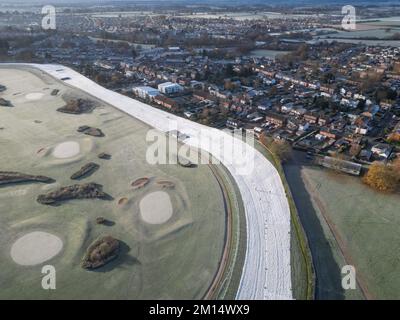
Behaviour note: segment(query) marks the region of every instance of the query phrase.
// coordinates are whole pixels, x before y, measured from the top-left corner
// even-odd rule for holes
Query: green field
[[[279,51],[275,50],[257,49],[259,50],[254,50],[250,52],[250,56],[259,58],[264,57],[274,59],[278,56],[280,55],[284,55],[290,53],[290,51]]]
[[[0,72],[1,84],[6,85],[8,90],[1,95],[15,104],[13,108],[0,108],[0,170],[50,176],[57,181],[53,184],[27,184],[0,186],[0,282],[2,286],[0,299],[198,299],[203,297],[208,290],[218,269],[225,241],[226,214],[221,189],[213,173],[206,164],[193,168],[184,168],[178,165],[151,165],[146,162],[145,156],[148,144],[145,139],[149,127],[109,106],[97,101],[98,107],[90,114],[70,115],[57,112],[56,108],[64,105],[63,97],[89,98],[82,93],[67,87],[49,77],[26,71],[2,68]],[[43,264],[32,266],[21,266],[15,263],[10,255],[10,248],[18,238],[31,231],[45,231],[58,236],[64,243],[61,253],[45,263],[55,266],[57,274],[57,290],[47,291],[41,288],[41,268]],[[70,180],[70,175],[90,161],[98,163],[101,167],[93,175],[79,182],[94,182],[104,185],[104,191],[112,196],[113,200],[72,200],[55,207],[42,205],[36,202],[36,196],[78,182]],[[170,220],[160,225],[147,224],[141,217],[138,203],[147,194],[161,189],[156,182],[160,180],[167,180],[174,183],[174,189],[162,189],[170,196],[174,212]],[[99,236],[109,234],[122,241],[121,252],[118,258],[98,270],[88,271],[80,268],[80,262],[88,246]],[[65,141],[75,141],[81,145],[80,154],[69,159],[57,159],[52,155],[55,145]],[[80,125],[88,125],[99,128],[104,132],[105,137],[97,138],[86,136],[76,131]],[[151,177],[150,183],[144,188],[136,191],[129,185],[140,177]],[[108,226],[96,224],[95,218],[101,215],[113,223]],[[44,93],[40,100],[27,100],[26,93]],[[101,160],[96,157],[102,151],[112,155],[112,160]],[[49,94],[54,89],[59,89],[60,93],[56,97]],[[127,198],[127,204],[117,205],[120,198]],[[236,194],[230,190],[234,204]],[[227,176],[226,183],[232,183]],[[223,172],[223,167],[215,167]],[[236,203],[234,210],[240,207]]]
[[[335,33],[326,35],[324,36],[320,36],[321,39],[326,38],[336,39],[334,38],[342,39],[366,39],[370,38],[383,39],[389,40],[390,38],[396,34],[400,33],[400,27],[395,27],[397,28],[392,27],[389,31],[384,28],[374,29],[369,30],[345,31],[339,31]]]
[[[360,299],[365,298],[388,299],[400,299],[400,293],[398,289],[400,282],[398,275],[400,271],[400,259],[396,251],[400,244],[400,239],[398,235],[398,226],[400,222],[398,211],[400,200],[399,195],[390,195],[377,193],[362,184],[359,178],[336,173],[312,166],[287,165],[285,170],[295,198],[301,217],[302,222],[306,230],[312,252],[317,278],[316,296],[321,299]],[[358,284],[356,290],[343,290],[341,286],[341,268],[347,264],[355,266]]]

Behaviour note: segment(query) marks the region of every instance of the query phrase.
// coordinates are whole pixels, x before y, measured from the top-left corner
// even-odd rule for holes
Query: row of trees
[[[276,140],[270,137],[269,137],[265,134],[261,134],[260,138],[260,142],[269,149],[269,151],[279,158],[279,160],[283,163],[289,161],[292,155],[292,149],[291,144],[284,140]]]
[[[400,133],[398,132],[394,132],[390,134],[389,135],[387,139],[387,142],[400,145]]]
[[[0,40],[0,55],[4,55],[7,54],[7,53],[9,49],[10,48],[9,43],[7,40],[1,39]]]

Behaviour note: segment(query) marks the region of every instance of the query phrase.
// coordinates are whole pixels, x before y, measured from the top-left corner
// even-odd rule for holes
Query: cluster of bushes
[[[387,138],[387,142],[389,143],[396,144],[400,145],[400,134],[399,132],[395,132],[390,134],[389,134]]]
[[[9,107],[13,106],[12,105],[10,101],[3,98],[0,98],[0,106]]]
[[[277,156],[282,163],[286,162],[291,159],[292,153],[292,149],[291,144],[284,140],[276,140],[264,134],[263,133],[260,137],[260,142],[270,150],[270,152]]]
[[[379,191],[386,192],[397,192],[400,188],[400,158],[391,165],[387,165],[378,162],[374,162],[370,167],[368,171],[363,178],[363,182],[367,185]]]
[[[111,236],[107,235],[98,239],[89,246],[85,255],[82,260],[81,264],[82,268],[89,269],[95,269],[100,267],[106,264],[110,261],[114,259],[118,256],[120,247],[120,242],[116,239]]]
[[[91,112],[95,107],[94,103],[93,102],[89,100],[79,99],[73,99],[68,101],[66,105],[62,107],[57,109],[57,111],[65,113],[74,114],[78,114]]]

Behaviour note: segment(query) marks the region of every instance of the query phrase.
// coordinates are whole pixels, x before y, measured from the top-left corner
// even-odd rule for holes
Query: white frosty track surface
[[[273,165],[260,153],[252,149],[254,157],[254,170],[249,174],[240,174],[235,166],[229,163],[222,162],[232,175],[236,182],[240,191],[246,214],[247,238],[247,247],[244,265],[240,283],[236,299],[292,299],[290,253],[290,211],[284,188],[279,175]],[[117,108],[159,130],[165,132],[170,131],[169,120],[175,120],[178,124],[178,130],[183,133],[187,132],[190,138],[185,140],[185,144],[197,146],[195,133],[205,129],[203,125],[178,117],[102,87],[69,68],[58,65],[27,65],[41,70],[60,80],[64,78],[64,83],[81,90]],[[210,134],[222,137],[227,133],[216,130],[210,130]],[[209,145],[201,145],[204,150],[214,155],[215,145],[212,150]],[[246,144],[244,148],[252,148]],[[218,144],[217,148],[224,148]]]
[[[30,93],[25,96],[27,100],[34,101],[36,101],[42,99],[44,95],[43,93]]]

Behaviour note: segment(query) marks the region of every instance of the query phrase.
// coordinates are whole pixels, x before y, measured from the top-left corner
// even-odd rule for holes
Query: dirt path
[[[223,181],[218,172],[212,165],[208,165],[216,179],[223,195],[224,206],[226,215],[226,221],[225,244],[224,249],[218,271],[217,272],[207,292],[203,298],[205,300],[209,300],[217,298],[215,295],[222,279],[228,267],[228,263],[230,258],[232,237],[232,214],[231,201]]]

